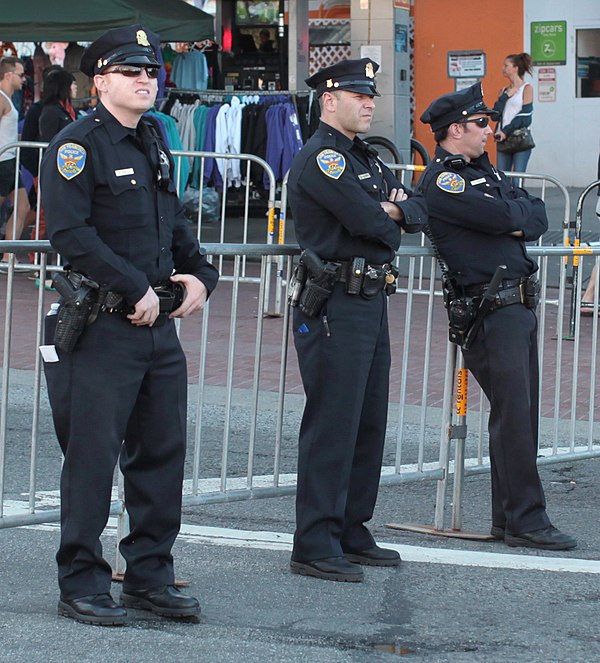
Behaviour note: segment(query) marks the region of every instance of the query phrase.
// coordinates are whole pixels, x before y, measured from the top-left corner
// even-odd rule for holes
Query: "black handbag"
[[[497,149],[499,152],[511,154],[520,152],[531,149],[535,147],[535,143],[529,127],[525,127],[516,129],[502,141],[497,143]]]

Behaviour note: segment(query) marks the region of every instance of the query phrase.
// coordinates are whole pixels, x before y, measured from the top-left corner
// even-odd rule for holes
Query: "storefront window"
[[[579,98],[600,97],[600,29],[578,29],[576,32],[576,96]]]

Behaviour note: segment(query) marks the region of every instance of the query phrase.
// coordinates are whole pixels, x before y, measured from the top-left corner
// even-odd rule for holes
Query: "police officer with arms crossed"
[[[492,535],[508,545],[557,550],[575,548],[576,540],[552,526],[546,512],[545,499],[536,464],[538,441],[538,367],[536,303],[537,291],[533,276],[538,266],[527,254],[525,242],[537,240],[548,227],[544,202],[514,185],[492,165],[485,150],[486,141],[493,133],[488,121],[494,112],[487,108],[483,100],[481,83],[464,90],[445,95],[431,103],[420,119],[431,126],[437,145],[434,158],[427,168],[419,184],[428,204],[430,230],[437,249],[447,264],[457,296],[478,304],[499,265],[506,265],[506,271],[498,291],[469,348],[463,351],[465,364],[481,386],[490,402],[489,433],[492,491]]]
[[[142,116],[153,104],[157,93],[159,37],[138,25],[109,30],[88,47],[81,60],[81,71],[93,77],[101,102],[94,113],[66,127],[52,141],[43,158],[41,170],[42,196],[50,242],[71,266],[72,283],[96,284],[98,302],[113,302],[96,311],[96,320],[87,325],[71,352],[57,349],[58,361],[44,363],[57,437],[65,457],[61,480],[61,540],[57,557],[60,589],[59,614],[90,624],[117,625],[127,622],[126,607],[145,609],[166,617],[194,617],[200,613],[198,601],[175,588],[171,549],[179,531],[186,436],[187,370],[173,320],[201,310],[218,280],[218,272],[208,261],[188,227],[173,181],[173,160],[158,135]],[[103,558],[100,537],[109,516],[113,471],[118,458],[125,481],[125,501],[130,518],[130,532],[119,544],[127,564],[120,607],[110,597],[111,567]],[[167,315],[163,310],[164,295],[177,291],[177,283],[184,288],[183,303]]]
[[[307,84],[316,90],[322,112],[319,128],[295,158],[289,174],[289,196],[298,243],[313,257],[305,256],[307,279],[298,305],[293,312],[294,340],[307,401],[299,434],[298,484],[296,502],[296,529],[290,571],[329,580],[357,582],[364,580],[361,565],[397,566],[401,559],[396,552],[378,547],[365,524],[371,519],[377,496],[387,421],[390,357],[386,290],[395,291],[395,271],[390,265],[401,242],[401,231],[419,232],[427,219],[423,197],[409,193],[377,157],[377,152],[356,136],[369,130],[375,107],[375,73],[379,66],[368,58],[338,62],[307,79]],[[321,291],[310,289],[315,281],[330,291],[326,302],[312,306]]]

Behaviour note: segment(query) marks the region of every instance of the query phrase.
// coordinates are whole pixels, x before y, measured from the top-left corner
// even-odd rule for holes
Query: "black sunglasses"
[[[476,118],[472,119],[469,119],[458,122],[458,124],[474,123],[481,128],[484,128],[488,126],[489,122],[489,117],[485,116],[485,117]]]
[[[141,65],[143,66],[133,65],[117,65],[103,72],[103,74],[114,73],[118,73],[126,77],[134,78],[139,77],[144,69],[149,79],[154,79],[158,78],[160,68],[158,67],[147,65],[149,66]]]

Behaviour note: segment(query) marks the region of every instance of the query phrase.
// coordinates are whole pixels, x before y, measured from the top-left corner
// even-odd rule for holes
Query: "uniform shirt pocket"
[[[114,198],[114,205],[116,214],[118,221],[118,227],[123,229],[136,227],[145,225],[150,219],[154,206],[152,205],[153,199],[153,192],[149,190],[145,182],[139,182],[133,177],[127,177],[125,178],[116,178],[108,182],[110,192]]]

